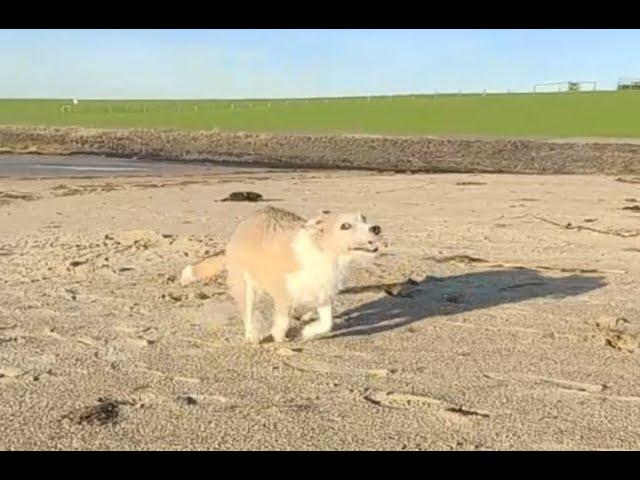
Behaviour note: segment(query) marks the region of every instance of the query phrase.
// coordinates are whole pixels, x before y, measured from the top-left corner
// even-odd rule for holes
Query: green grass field
[[[640,91],[613,92],[473,95],[424,95],[388,97],[293,100],[249,100],[227,101],[199,100],[181,101],[80,101],[77,106],[66,100],[0,100],[0,125],[68,125],[94,127],[134,127],[190,129],[217,129],[235,131],[313,133],[356,133],[404,135],[419,134],[447,134],[536,137],[615,137],[640,138]]]

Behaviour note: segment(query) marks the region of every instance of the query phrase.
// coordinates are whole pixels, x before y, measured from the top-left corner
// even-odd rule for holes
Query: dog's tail
[[[207,280],[215,277],[221,273],[225,268],[225,255],[223,251],[213,256],[206,258],[195,264],[189,265],[182,270],[180,281],[181,285],[184,286],[197,281]]]

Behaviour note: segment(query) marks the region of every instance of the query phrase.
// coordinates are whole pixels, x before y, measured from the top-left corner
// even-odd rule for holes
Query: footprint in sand
[[[176,398],[180,402],[190,406],[203,405],[225,405],[229,406],[232,405],[230,399],[220,395],[214,395],[198,394],[190,393],[188,394],[180,395]]]
[[[127,345],[133,349],[138,350],[148,346],[152,344],[153,342],[149,340],[142,338],[132,338],[128,337],[123,339],[123,342]]]
[[[600,331],[603,340],[606,345],[619,351],[627,353],[632,353],[638,349],[640,345],[640,328],[631,324],[631,322],[625,318],[621,317],[604,317],[596,322],[596,326]]]
[[[0,381],[7,380],[12,380],[22,376],[27,372],[19,368],[11,366],[0,366]]]
[[[181,294],[173,292],[169,292],[167,293],[163,293],[160,295],[160,299],[166,301],[177,303],[184,301],[188,299],[188,295],[184,294]]]
[[[625,396],[605,393],[610,387],[605,384],[596,384],[572,381],[573,380],[560,379],[542,376],[522,374],[504,375],[489,373],[483,374],[487,378],[504,382],[517,381],[523,381],[543,386],[550,387],[552,393],[580,395],[588,397],[615,401],[636,402],[640,402],[640,397],[634,396]]]
[[[603,384],[594,384],[572,381],[541,376],[531,376],[528,376],[528,378],[535,381],[553,386],[560,389],[572,391],[591,393],[599,393],[605,390],[607,386]]]
[[[172,376],[173,380],[180,382],[190,383],[193,384],[197,384],[201,382],[200,378],[181,376]]]
[[[605,390],[607,386],[603,384],[593,384],[560,379],[543,376],[524,374],[519,374],[505,375],[494,373],[485,373],[484,377],[502,382],[507,382],[517,380],[532,382],[538,384],[551,386],[562,390],[593,393],[599,393]]]
[[[302,348],[293,348],[281,347],[276,350],[277,354],[284,357],[283,363],[289,367],[301,371],[319,373],[330,373],[348,375],[367,375],[377,377],[385,377],[397,372],[397,370],[392,368],[388,369],[383,368],[373,369],[361,369],[355,368],[351,365],[344,367],[320,360],[315,359],[300,353],[304,352]]]
[[[398,409],[416,409],[434,414],[446,421],[457,423],[467,423],[471,417],[490,418],[490,413],[483,411],[450,404],[450,403],[430,396],[399,392],[372,391],[367,393],[363,396],[364,400],[375,405],[382,407]]]
[[[133,326],[122,324],[115,327],[115,330],[126,335],[123,339],[124,342],[128,342],[133,348],[141,348],[155,344],[163,338],[158,332],[158,328],[151,326]]]
[[[104,346],[94,345],[98,348],[97,357],[110,362],[129,361],[137,357],[143,349],[154,343],[144,338],[123,337],[107,341]]]
[[[438,399],[427,396],[397,392],[392,392],[374,391],[365,395],[364,399],[369,402],[381,406],[393,408],[429,408],[441,406],[446,403]]]
[[[146,364],[139,362],[135,366],[134,370],[145,373],[150,374],[154,376],[169,379],[178,382],[193,384],[199,384],[202,379],[194,377],[178,376],[173,376],[169,374],[165,373],[161,371],[148,368]]]

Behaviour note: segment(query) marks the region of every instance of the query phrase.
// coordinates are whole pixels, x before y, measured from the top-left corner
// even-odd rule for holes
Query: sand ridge
[[[640,142],[631,140],[619,139],[552,139],[542,140],[503,138],[362,135],[348,134],[336,135],[280,134],[210,131],[187,131],[164,129],[99,129],[73,127],[0,126],[0,153],[91,154],[148,159],[207,161],[225,164],[256,165],[276,167],[343,169],[358,169],[405,172],[472,172],[550,174],[640,174]]]

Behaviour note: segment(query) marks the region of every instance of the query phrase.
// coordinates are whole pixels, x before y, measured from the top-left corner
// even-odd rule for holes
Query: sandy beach
[[[640,449],[640,178],[614,175],[404,174],[368,172],[223,169],[197,170],[179,170],[107,173],[3,172],[0,183],[0,449],[164,449],[405,450],[544,449]],[[182,288],[176,280],[184,265],[222,248],[239,220],[266,204],[310,216],[323,209],[361,211],[381,225],[391,247],[371,268],[357,272],[335,303],[335,331],[323,339],[252,346],[245,344],[240,320],[221,280]],[[218,202],[238,189],[260,192],[265,198],[263,203]]]

